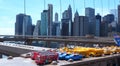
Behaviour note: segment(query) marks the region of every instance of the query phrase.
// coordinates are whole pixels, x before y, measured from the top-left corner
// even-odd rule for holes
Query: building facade
[[[48,36],[48,10],[44,10],[41,14],[41,19],[40,30],[40,34],[43,36]]]
[[[103,37],[107,37],[108,35],[108,22],[107,21],[103,21],[101,22],[100,31],[100,36]]]
[[[61,35],[60,22],[58,20],[58,13],[55,13],[55,21],[53,22],[52,35],[55,36],[60,36]]]
[[[79,24],[80,20],[79,22],[79,15],[77,11],[76,12],[74,16],[76,17],[74,17],[73,30],[73,36],[79,36],[80,31],[79,33],[79,26],[80,28]]]
[[[88,24],[89,26],[88,18],[85,16],[79,16],[80,24],[80,36],[84,36],[88,34]]]
[[[58,13],[56,11],[55,16],[55,22],[56,22],[60,21],[58,19]]]
[[[16,15],[15,29],[15,35],[32,35],[32,19],[30,15],[20,14]]]
[[[33,33],[33,36],[40,36],[40,28],[41,24],[40,26],[41,22],[42,21],[38,20]]]
[[[61,20],[62,22],[62,26],[61,35],[64,36],[69,36],[69,19],[63,19]]]
[[[85,16],[88,17],[89,23],[89,34],[94,35],[95,35],[95,9],[88,7],[86,8],[85,9]]]
[[[66,32],[66,34],[64,34],[64,37],[66,35],[66,36],[72,36],[73,35],[72,9],[70,5],[69,6],[67,10],[66,10],[62,13],[62,19],[61,22],[62,22],[62,30],[61,30],[61,35],[63,35],[63,33],[62,33],[63,31],[62,30],[66,29],[68,32]],[[64,24],[66,24],[64,25]],[[65,26],[66,25],[66,26]],[[68,30],[67,29],[68,29]]]
[[[89,26],[88,18],[85,16],[79,16],[78,12],[76,12],[75,15],[73,27],[73,36],[84,36],[88,34],[88,24]]]
[[[115,22],[118,22],[118,10],[116,9],[112,9],[111,8],[110,13],[113,14],[115,19],[114,18]]]
[[[31,16],[27,15],[24,17],[23,24],[23,35],[32,35],[33,31],[32,33],[32,20]]]
[[[52,4],[48,4],[48,35],[51,36],[52,35],[52,31],[53,21],[53,5]]]
[[[20,14],[16,15],[16,16],[15,29],[15,35],[23,35],[23,23],[25,15],[23,14]]]
[[[103,21],[108,21],[108,23],[110,23],[114,22],[114,15],[112,14],[108,14],[103,17]]]
[[[120,32],[120,5],[118,5],[118,19],[117,28],[117,32]]]
[[[60,34],[60,22],[54,22],[53,24],[52,35],[55,36],[60,36],[61,32]]]
[[[98,36],[99,38],[100,34],[100,29],[101,21],[101,17],[98,13],[96,16],[95,29],[95,36]]]

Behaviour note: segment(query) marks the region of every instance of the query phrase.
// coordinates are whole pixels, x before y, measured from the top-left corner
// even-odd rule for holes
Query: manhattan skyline
[[[36,1],[32,0],[26,0],[26,13],[27,15],[31,15],[33,24],[36,24],[37,20],[41,20],[41,15],[40,15],[43,10],[46,9],[47,9],[47,5],[50,3],[51,4],[53,4],[53,18],[54,18],[54,14],[57,12],[59,15],[59,22],[61,17],[61,16],[63,12],[63,11],[67,9],[69,5],[70,4],[72,8],[72,13],[74,14],[76,10],[79,12],[79,15],[84,15],[85,13],[84,14],[84,10],[86,7],[90,7],[95,8],[96,12],[97,13],[95,14],[100,13],[100,15],[104,15],[108,14],[110,9],[117,9],[117,7],[119,3],[119,1],[117,0],[115,0],[115,2],[114,4],[114,0],[102,0],[103,2],[103,8],[100,2],[102,1],[100,0],[85,0],[86,3],[84,5],[84,0],[74,0],[75,3],[73,3],[73,0],[64,0],[66,1],[61,0],[61,6],[62,4],[61,9],[62,10],[60,13],[60,5],[59,0],[46,0],[45,9],[44,6],[44,0],[34,0]],[[1,3],[0,10],[1,10],[0,15],[1,13],[0,18],[0,34],[3,35],[14,35],[14,28],[15,20],[15,16],[20,13],[24,13],[24,7],[23,9],[24,5],[23,0],[0,0],[0,5]],[[111,1],[108,3],[106,2]],[[95,4],[93,3],[94,1],[95,3]],[[103,11],[103,12],[100,11],[104,10]],[[52,20],[54,21],[54,19]],[[76,5],[73,5],[74,4]]]

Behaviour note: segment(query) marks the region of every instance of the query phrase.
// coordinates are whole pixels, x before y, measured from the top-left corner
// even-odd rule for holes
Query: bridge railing
[[[23,45],[19,44],[11,43],[0,42],[0,45],[5,46],[18,48],[31,50],[44,50],[42,49],[47,50],[52,48],[39,47],[31,46],[27,45]]]

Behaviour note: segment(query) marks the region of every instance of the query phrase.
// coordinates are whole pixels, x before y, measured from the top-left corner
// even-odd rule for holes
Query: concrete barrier
[[[5,55],[17,56],[21,56],[19,55],[24,54],[35,50],[40,51],[44,49],[47,50],[51,49],[52,48],[39,47],[32,46],[24,45],[17,44],[9,43],[0,42],[0,53],[7,54]]]

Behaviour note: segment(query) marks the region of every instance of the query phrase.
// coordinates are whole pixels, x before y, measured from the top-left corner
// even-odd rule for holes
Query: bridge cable
[[[26,0],[24,0],[24,22],[26,22]],[[26,34],[23,33],[24,38],[26,41]],[[25,44],[26,44],[26,43],[25,42]]]
[[[24,0],[24,14],[26,14],[26,0]]]
[[[95,11],[96,14],[96,7],[95,2],[97,1],[93,0],[93,7]]]
[[[108,12],[110,9],[110,0],[108,0]]]
[[[86,0],[84,0],[84,9],[86,6]]]
[[[114,0],[114,8],[115,10],[116,8],[116,1]],[[116,10],[115,11],[115,16],[114,16],[116,20],[116,14],[117,16]]]
[[[86,0],[84,0],[84,11],[85,13],[86,4]],[[86,15],[85,14],[85,16],[86,16]]]
[[[120,0],[119,0],[119,4],[120,4]]]
[[[75,0],[73,0],[73,8],[75,14]]]
[[[103,17],[103,0],[101,0],[101,7],[102,9],[101,8],[102,15]]]
[[[46,0],[44,0],[44,10],[47,8],[45,7],[46,5]]]
[[[95,10],[95,0],[93,0],[93,7]]]
[[[69,0],[69,5],[71,1],[72,0]]]
[[[62,16],[62,9],[61,0],[60,1],[60,18],[62,18],[61,14]]]
[[[60,21],[62,18],[62,9],[61,0],[59,0],[60,8]],[[62,29],[62,20],[60,23],[60,29]]]

